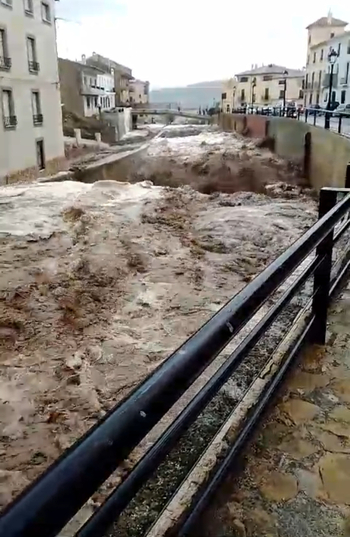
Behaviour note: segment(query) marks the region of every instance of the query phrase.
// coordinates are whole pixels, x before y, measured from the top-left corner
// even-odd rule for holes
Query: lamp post
[[[329,129],[330,127],[330,113],[332,98],[333,78],[334,66],[336,61],[338,57],[338,53],[331,47],[328,56],[328,61],[330,64],[330,72],[329,87],[329,91],[327,109],[325,117],[325,129]]]
[[[255,97],[254,93],[254,89],[256,86],[256,77],[253,77],[251,85],[251,99],[252,107],[253,109],[254,101],[254,97]]]
[[[283,100],[283,115],[285,115],[286,101],[287,82],[287,77],[289,73],[286,69],[283,73],[284,80],[283,78],[284,83]]]

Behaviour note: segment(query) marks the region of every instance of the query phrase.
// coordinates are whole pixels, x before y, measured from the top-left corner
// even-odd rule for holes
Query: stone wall
[[[0,183],[4,185],[11,184],[19,182],[23,182],[32,181],[38,178],[56,174],[60,171],[68,170],[68,162],[65,157],[60,157],[46,162],[46,168],[40,171],[37,166],[35,166],[11,173],[4,177]]]
[[[350,161],[350,139],[328,130],[293,119],[252,115],[228,114],[220,114],[218,121],[219,126],[224,130],[229,132],[234,131],[252,138],[263,138],[267,136],[273,138],[276,154],[291,161],[303,166],[305,173],[313,188],[319,189],[325,186],[344,187],[347,166]],[[305,148],[306,136],[309,132],[310,152],[308,159],[305,155]]]

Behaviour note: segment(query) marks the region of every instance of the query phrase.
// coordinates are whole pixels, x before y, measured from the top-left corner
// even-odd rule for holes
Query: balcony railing
[[[10,69],[12,65],[12,61],[11,58],[7,57],[0,56],[0,70],[8,70]]]
[[[38,73],[40,69],[40,64],[38,62],[34,61],[29,61],[28,63],[29,71],[33,73]]]
[[[41,114],[35,114],[37,115],[33,115],[33,121],[34,125],[42,125],[43,123],[43,115]]]
[[[12,128],[17,126],[17,116],[13,115],[9,116],[4,116],[3,121],[4,119],[4,127],[7,128]]]

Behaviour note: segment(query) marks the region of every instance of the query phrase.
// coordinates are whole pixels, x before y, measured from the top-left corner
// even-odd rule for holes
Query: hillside
[[[185,87],[169,88],[164,88],[156,90],[152,90],[150,93],[150,102],[152,103],[168,105],[171,104],[179,106],[183,108],[195,109],[199,107],[209,107],[213,106],[214,101],[220,102],[222,89],[222,81],[212,81],[210,82],[205,82],[189,85]]]

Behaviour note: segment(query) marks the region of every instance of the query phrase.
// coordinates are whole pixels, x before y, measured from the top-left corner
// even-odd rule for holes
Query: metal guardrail
[[[281,107],[264,106],[258,107],[247,106],[245,107],[240,107],[232,110],[232,114],[253,114],[277,117],[286,117],[305,121],[307,123],[333,130],[343,135],[350,137],[350,112],[343,112],[331,111],[326,109],[309,107],[305,108],[296,108],[291,106]],[[344,120],[349,119],[348,125],[345,127]]]
[[[178,531],[181,536],[187,535],[198,516],[205,507],[243,445],[301,346],[307,341],[321,344],[325,343],[327,312],[330,296],[350,266],[348,251],[336,275],[331,279],[333,245],[350,226],[350,220],[343,217],[350,212],[350,189],[322,189],[320,196],[320,217],[316,224],[311,228],[232,299],[164,362],[155,371],[68,450],[37,480],[6,508],[0,519],[0,537],[55,537],[61,530],[184,393],[280,286],[315,249],[316,254],[302,274],[297,277],[287,290],[188,405],[130,472],[119,487],[114,490],[110,496],[76,535],[80,537],[98,537],[104,534],[158,467],[183,434],[236,370],[276,318],[310,276],[314,276],[313,303],[307,326],[286,357],[280,368],[268,385],[225,458],[199,495],[191,512]],[[341,202],[336,201],[339,190],[345,195]],[[340,228],[334,233],[335,226],[340,223]]]

